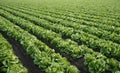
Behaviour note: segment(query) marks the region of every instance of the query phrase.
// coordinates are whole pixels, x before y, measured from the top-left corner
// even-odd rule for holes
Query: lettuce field
[[[120,73],[120,0],[0,0],[0,73]]]

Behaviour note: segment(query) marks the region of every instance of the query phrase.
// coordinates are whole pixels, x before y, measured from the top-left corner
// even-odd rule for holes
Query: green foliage
[[[85,65],[88,66],[90,72],[93,73],[102,73],[107,70],[112,72],[115,73],[119,73],[120,71],[120,20],[119,22],[120,16],[120,1],[118,0],[74,0],[76,1],[70,0],[18,0],[1,0],[0,3],[0,16],[2,16],[0,20],[0,30],[6,32],[8,36],[12,37],[21,44],[34,61],[34,64],[38,65],[40,69],[46,72],[47,73],[79,73],[79,70],[68,62],[66,59],[59,54],[55,53],[55,51],[48,47],[43,43],[36,38],[35,36],[43,40],[57,49],[61,52],[70,55],[73,59],[77,59],[83,57],[85,60]],[[20,68],[18,64],[12,65],[10,64],[9,73],[13,73],[17,71]],[[6,67],[8,59],[3,62],[4,63],[0,63],[0,66],[4,64]],[[3,72],[8,70],[4,67],[2,67]],[[1,56],[6,57],[7,51]],[[13,63],[17,63],[18,61],[17,59],[15,62],[13,58]],[[0,62],[4,59],[0,58]],[[4,47],[8,44],[5,44]],[[12,57],[14,58],[13,54]]]
[[[11,47],[10,45],[7,41],[7,39],[6,41],[0,33],[0,53],[1,51],[0,56],[0,72],[11,73],[27,73],[27,69],[24,67],[23,66],[18,58],[14,53],[12,49],[12,45]]]
[[[24,48],[34,61],[35,64],[39,66],[39,68],[44,70],[47,73],[51,72],[52,73],[58,72],[61,71],[63,73],[65,73],[66,72],[68,68],[66,67],[72,66],[67,60],[63,58],[54,51],[40,41],[34,36],[25,31],[19,27],[10,22],[4,18],[2,17],[0,17],[1,18],[0,23],[1,24],[0,28],[1,28],[0,30],[6,32],[8,36],[15,38],[18,42],[21,42],[21,44]],[[76,73],[79,73],[79,70],[76,69],[78,68],[74,67],[73,66],[73,71],[74,69],[75,68],[75,70],[77,70]],[[69,72],[70,73],[72,73],[71,69]],[[55,56],[52,56],[53,55]]]

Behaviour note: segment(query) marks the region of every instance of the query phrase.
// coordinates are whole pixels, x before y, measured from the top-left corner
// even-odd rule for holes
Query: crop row
[[[54,11],[51,11],[43,9],[45,10],[41,9],[39,9],[39,10],[34,8],[30,8],[26,7],[27,8],[23,7],[20,7],[22,8],[30,10],[44,12],[46,14],[47,12],[50,16],[50,14],[54,14],[55,16],[59,16],[59,17],[68,19],[71,18],[75,20],[73,21],[78,21],[79,23],[80,20],[84,20],[96,23],[100,25],[101,25],[105,24],[111,26],[109,25],[113,26],[120,27],[119,22],[114,19],[110,19],[109,17],[105,18],[104,16],[104,18],[99,16],[95,17],[97,16],[92,16],[85,14],[80,13],[79,15],[75,15],[69,12],[64,12],[64,13],[59,10],[57,11],[58,10]],[[64,15],[64,16],[63,17],[63,15]]]
[[[83,10],[84,11],[79,10],[81,11],[77,11],[71,10],[73,11],[66,9],[68,10],[61,8],[63,9],[58,9],[57,7],[56,11],[63,13],[73,14],[77,16],[78,16],[82,13],[85,13],[83,14],[95,17],[100,17],[105,18],[114,19],[119,21],[119,14],[117,13],[115,14],[110,12],[106,14],[107,13],[103,11],[100,13],[96,13],[100,11],[94,10],[95,11],[92,10],[88,12],[87,12]]]
[[[37,11],[37,12],[42,13],[42,15],[39,14],[41,18],[41,17],[49,21],[54,22],[54,23],[66,24],[66,23],[71,25],[72,24],[73,25],[73,22],[74,22],[74,24],[78,26],[78,25],[87,25],[88,27],[91,27],[92,26],[93,28],[96,27],[98,31],[101,31],[102,30],[103,31],[103,30],[107,30],[108,31],[108,33],[111,32],[115,35],[117,33],[117,34],[120,34],[120,27],[111,26],[109,25],[109,26],[108,25],[102,24],[101,25],[97,23],[91,22],[87,20],[86,22],[85,20],[81,20],[79,19],[79,20],[76,20],[75,18],[72,18],[72,17],[67,17],[65,15],[55,15],[55,14],[50,14],[48,13],[48,14],[46,14],[45,12]],[[28,9],[25,11],[30,10],[36,12],[35,10],[32,10],[32,9]],[[30,11],[26,12],[28,13],[31,14],[31,12]],[[50,16],[55,17],[55,18],[52,18]],[[95,33],[91,33],[97,35]],[[16,9],[12,8],[13,9],[16,10]],[[24,12],[24,10],[21,11]],[[47,15],[47,16],[44,16],[44,15]],[[19,10],[18,8],[17,10]],[[106,32],[107,35],[107,32]],[[43,15],[43,14],[45,14]],[[50,15],[48,16],[48,15]],[[66,20],[68,20],[66,21]],[[101,29],[99,30],[99,29]],[[114,33],[114,32],[116,32]],[[10,8],[10,7],[9,7]],[[25,8],[24,9],[25,9]],[[32,13],[33,14],[33,13]],[[35,14],[35,13],[34,13]],[[92,29],[92,28],[91,28]],[[104,32],[105,33],[105,32]]]
[[[50,30],[52,30],[56,32],[60,32],[59,33],[63,35],[61,36],[67,36],[71,38],[73,40],[77,41],[79,43],[83,42],[81,43],[88,45],[86,46],[92,47],[92,49],[96,50],[100,50],[100,52],[104,54],[108,57],[113,57],[119,60],[119,56],[120,52],[119,54],[120,49],[119,48],[120,46],[116,44],[109,41],[102,40],[96,37],[94,37],[91,35],[89,35],[83,32],[82,31],[78,33],[74,33],[74,30],[72,28],[68,28],[58,25],[52,25],[45,21],[41,19],[31,16],[21,13],[20,13],[16,11],[14,12],[13,10],[10,12],[24,18],[33,22],[40,26],[41,26]],[[0,15],[5,15],[3,14],[4,12]]]
[[[95,13],[85,13],[84,11],[82,16],[84,17],[88,17],[85,19],[90,18],[87,20],[100,23],[105,24],[109,25],[107,24],[115,26],[120,26],[119,23],[120,23],[119,20],[119,15],[112,14],[114,15],[108,14],[109,15],[104,14],[102,15],[98,14],[98,15]],[[72,14],[72,13],[76,15],[76,16],[73,17],[78,17],[78,20],[80,18],[79,15],[80,17],[82,12],[80,12],[76,13],[67,11],[66,14],[67,12]],[[117,23],[117,24],[116,25],[116,23]]]
[[[76,30],[77,28],[78,31],[81,30],[90,34],[92,34],[98,37],[103,39],[112,41],[118,43],[120,43],[120,35],[113,32],[113,33],[100,29],[96,28],[97,27],[92,27],[80,24],[74,23],[69,21],[63,20],[65,19],[55,18],[54,18],[49,17],[55,14],[50,14],[50,16],[47,16],[49,15],[44,13],[46,12],[41,12],[43,13],[34,10],[26,11],[29,9],[25,10],[22,10],[22,12],[29,13],[31,15],[38,17],[42,19],[45,19],[56,24],[57,23],[61,24],[65,26],[74,28]],[[60,17],[56,15],[55,15],[55,17]],[[35,13],[38,12],[37,14]],[[45,15],[42,15],[43,14]]]
[[[107,24],[105,23],[115,26],[120,26],[119,23],[120,22],[115,20],[118,20],[117,17],[111,17],[113,18],[110,17],[111,15],[104,17],[106,15],[102,16],[100,15],[96,15],[92,14],[94,15],[87,13],[82,12],[76,13],[75,11],[73,12],[69,10],[70,11],[66,10],[67,11],[63,10],[55,9],[56,10],[52,9],[53,10],[45,9],[41,9],[43,8],[39,9],[33,7],[29,7],[25,5],[24,8],[31,9],[37,11],[35,10],[44,11],[46,14],[46,12],[49,13],[59,15],[63,16],[61,15],[64,15],[70,17],[72,17],[78,19],[82,19],[80,18],[90,21],[100,23]],[[114,16],[114,15],[113,14],[113,16]],[[116,25],[116,23],[117,23],[117,24]]]
[[[106,58],[106,57],[99,53],[95,52],[83,45],[82,46],[78,46],[75,42],[68,40],[64,40],[60,38],[62,37],[54,35],[53,32],[47,30],[38,26],[37,26],[30,22],[19,17],[16,17],[6,12],[3,13],[5,14],[2,14],[4,17],[8,19],[14,23],[18,25],[22,28],[23,28],[33,34],[40,37],[41,38],[47,41],[48,42],[50,42],[50,44],[55,46],[56,48],[60,49],[60,51],[67,53],[65,54],[70,54],[72,57],[77,58],[78,58],[84,55],[85,61],[86,64],[88,65],[90,72],[97,73],[97,72],[100,73],[106,70],[110,70],[114,71],[119,70],[119,62],[113,59]],[[114,69],[112,68],[113,64],[110,62],[113,62],[117,65],[114,65],[115,68]],[[92,66],[93,65],[95,66]]]
[[[31,57],[34,61],[34,64],[38,65],[40,69],[45,71],[47,73],[58,73],[56,72],[60,73],[58,72],[65,73],[79,73],[78,69],[72,65],[70,65],[70,64],[66,59],[66,58],[61,57],[60,54],[54,53],[56,52],[45,45],[45,44],[41,42],[35,37],[30,34],[19,27],[13,24],[4,18],[2,17],[0,17],[1,21],[0,19],[0,30],[7,33],[7,35],[15,39],[15,40],[20,42],[20,43]]]
[[[24,67],[23,66],[18,58],[13,52],[12,47],[2,35],[0,33],[0,72],[3,73],[3,72],[6,73],[28,73],[26,68]]]

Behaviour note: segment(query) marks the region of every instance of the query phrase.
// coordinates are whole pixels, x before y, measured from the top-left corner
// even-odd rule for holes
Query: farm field
[[[0,73],[120,73],[120,0],[0,0]]]

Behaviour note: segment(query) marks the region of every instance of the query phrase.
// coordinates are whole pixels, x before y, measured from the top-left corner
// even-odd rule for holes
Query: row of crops
[[[32,59],[33,63],[38,69],[44,73],[120,73],[120,30],[119,11],[115,14],[109,13],[107,16],[104,12],[106,11],[101,12],[101,14],[97,14],[98,11],[94,12],[92,10],[87,12],[81,9],[81,11],[77,10],[73,11],[71,6],[71,8],[70,9],[66,9],[65,10],[66,6],[62,8],[56,5],[59,1],[59,0],[54,2],[56,2],[55,6],[50,5],[51,7],[44,6],[44,3],[42,6],[42,1],[37,1],[41,3],[41,7],[36,8],[37,3],[35,1],[35,4],[31,2],[27,1],[24,3],[22,3],[22,0],[18,1],[7,0],[9,1],[1,1],[0,6],[0,60],[0,72],[7,73],[36,73],[34,72],[29,72],[30,70],[21,62],[21,58],[18,57],[20,56],[15,55],[14,48],[18,48],[18,51],[23,48],[26,53]],[[16,47],[12,47],[15,45],[18,45],[22,48]],[[48,1],[48,5],[51,4],[52,0]],[[6,39],[10,39],[14,41],[11,42],[11,41]],[[13,43],[13,42],[17,42],[18,43]],[[68,6],[66,7],[69,7],[69,3]],[[74,6],[74,1],[73,4]]]

